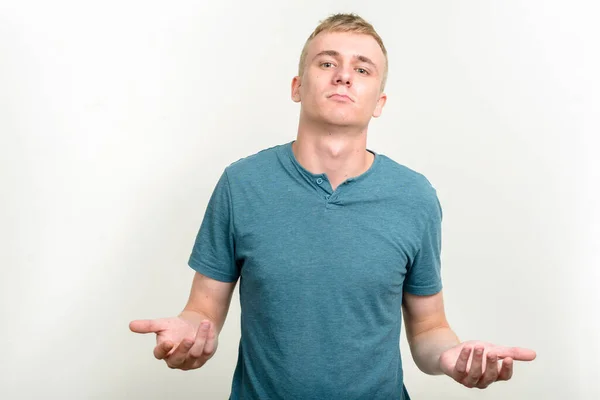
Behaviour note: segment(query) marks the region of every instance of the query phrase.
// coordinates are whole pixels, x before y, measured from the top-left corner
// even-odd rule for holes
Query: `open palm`
[[[214,324],[204,317],[202,323],[179,316],[177,317],[148,320],[140,320],[132,321],[129,326],[131,331],[138,333],[155,333],[157,345],[154,349],[154,356],[158,359],[163,359],[169,367],[185,370],[198,368],[204,365],[214,354],[218,346],[218,337]]]
[[[444,373],[465,386],[471,388],[485,388],[495,381],[505,381],[511,379],[513,372],[513,361],[533,361],[536,357],[536,353],[532,350],[523,348],[499,346],[487,342],[477,341],[468,341],[460,344],[443,352],[439,359],[441,369]]]

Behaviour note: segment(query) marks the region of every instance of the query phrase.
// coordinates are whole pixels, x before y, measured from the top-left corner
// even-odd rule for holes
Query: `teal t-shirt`
[[[348,179],[333,191],[326,174],[312,174],[299,164],[288,142],[261,151],[232,163],[225,168],[211,196],[189,260],[189,265],[200,273],[217,280],[231,282],[238,280],[241,311],[241,334],[237,363],[233,377],[230,399],[259,400],[273,399],[292,400],[350,400],[409,399],[404,383],[400,350],[401,308],[403,291],[418,295],[432,295],[442,290],[440,263],[442,210],[435,190],[425,177],[381,154],[368,150],[376,156],[371,167],[361,175]]]

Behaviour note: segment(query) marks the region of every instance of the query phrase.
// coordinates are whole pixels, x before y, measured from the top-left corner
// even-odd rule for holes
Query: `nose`
[[[334,76],[334,81],[336,85],[342,85],[351,86],[352,82],[352,76],[351,71],[350,71],[346,68],[339,68]]]

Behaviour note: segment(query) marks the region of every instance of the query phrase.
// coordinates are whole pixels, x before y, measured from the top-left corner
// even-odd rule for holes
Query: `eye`
[[[321,63],[321,66],[323,66],[327,68],[333,66],[333,63],[329,62],[325,62]]]
[[[357,70],[360,74],[364,74],[367,75],[368,73],[368,71],[366,69],[362,68],[357,68]]]

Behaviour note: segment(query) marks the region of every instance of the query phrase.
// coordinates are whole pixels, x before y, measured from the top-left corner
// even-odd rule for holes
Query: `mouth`
[[[335,94],[330,95],[329,98],[338,101],[346,101],[353,102],[352,98],[351,98],[348,96],[347,95],[334,93]]]

